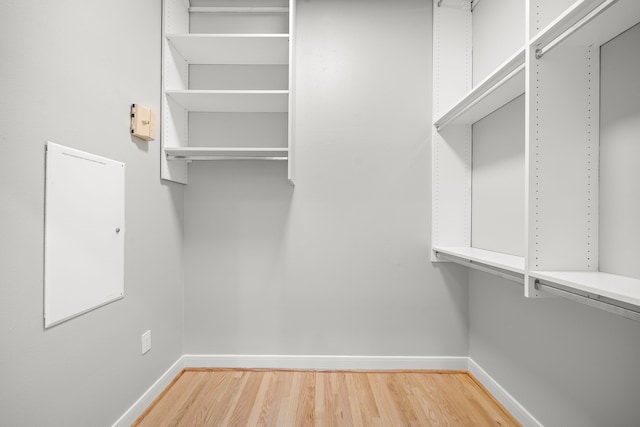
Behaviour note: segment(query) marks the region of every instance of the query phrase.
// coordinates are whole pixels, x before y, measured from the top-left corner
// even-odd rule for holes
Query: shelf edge
[[[484,258],[480,256],[472,256],[456,249],[457,248],[439,247],[433,247],[432,250],[437,253],[440,253],[463,259],[464,260],[485,265],[518,274],[523,275],[525,274],[524,263],[524,257],[522,257],[474,248],[468,248],[471,250],[480,251],[482,252],[499,254],[501,256],[505,256],[518,259],[518,261],[522,263],[522,266],[515,266],[502,262],[498,262],[489,258],[490,257]]]
[[[289,7],[285,6],[245,6],[240,6],[236,7],[232,6],[192,6],[188,8],[190,13],[289,13]]]
[[[252,38],[261,39],[267,39],[271,38],[276,39],[282,39],[290,37],[289,33],[223,33],[166,33],[165,36],[168,40],[175,38],[183,38],[187,39],[191,38],[210,39],[241,39],[245,38],[248,39]]]
[[[509,81],[519,73],[524,71],[525,63],[525,47],[523,47],[474,88],[458,102],[438,119],[434,121],[434,125],[439,132],[442,129],[449,123],[462,114],[466,112],[479,102]],[[523,86],[523,94],[525,88]]]

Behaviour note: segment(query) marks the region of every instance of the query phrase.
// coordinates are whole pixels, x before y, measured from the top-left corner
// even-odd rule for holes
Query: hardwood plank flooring
[[[133,425],[138,427],[189,426],[269,426],[286,427],[325,426],[359,426],[368,427],[385,426],[521,426],[470,374],[463,372],[405,371],[362,372],[358,371],[342,372],[271,370],[207,369],[186,369],[174,381]]]

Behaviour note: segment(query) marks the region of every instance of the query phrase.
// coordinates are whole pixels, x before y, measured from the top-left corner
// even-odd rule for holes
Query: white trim
[[[466,371],[468,367],[468,357],[434,357],[412,356],[350,356],[328,355],[232,355],[228,354],[216,355],[187,355],[183,356],[185,368],[282,368],[316,370],[408,370],[412,369],[447,370],[457,370]]]
[[[137,419],[153,402],[164,390],[184,369],[184,356],[181,356],[149,389],[145,391],[141,397],[111,426],[114,427],[130,427]]]
[[[530,413],[494,379],[472,359],[468,357],[468,370],[489,392],[497,400],[503,405],[505,409],[525,427],[543,427],[543,425]]]

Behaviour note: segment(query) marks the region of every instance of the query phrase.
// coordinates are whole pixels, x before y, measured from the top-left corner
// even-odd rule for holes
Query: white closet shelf
[[[289,64],[289,34],[174,34],[165,35],[171,44],[189,64]]]
[[[189,12],[194,13],[288,13],[290,9],[286,6],[191,6],[189,8]]]
[[[165,92],[167,96],[189,111],[198,112],[288,112],[288,90],[266,90],[262,91],[250,90],[167,90]]]
[[[522,48],[474,88],[450,109],[435,121],[434,125],[439,132],[449,124],[472,124],[485,117],[525,92],[525,48]]]
[[[504,270],[519,274],[524,274],[525,266],[524,257],[507,254],[471,247],[434,247],[433,251],[449,255],[469,261]]]
[[[575,3],[531,40],[530,44],[533,49],[558,44],[581,46],[595,45],[600,46],[627,29],[640,22],[640,0],[582,0]]]
[[[165,147],[164,151],[170,160],[212,160],[235,159],[280,159],[284,160],[288,158],[288,148],[284,147]]]
[[[187,4],[190,8],[203,7],[203,8],[238,9],[275,9],[288,8],[288,2],[280,0],[188,0]]]
[[[640,307],[640,279],[600,272],[572,271],[532,271],[529,275],[544,282],[552,282],[573,289],[587,293],[609,298],[609,299]]]

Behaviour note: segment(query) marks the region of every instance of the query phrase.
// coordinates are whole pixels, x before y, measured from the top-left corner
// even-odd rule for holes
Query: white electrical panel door
[[[122,298],[124,294],[124,250],[125,232],[124,223],[125,167],[123,163],[48,142],[46,159],[45,243],[44,266],[44,326],[47,328]]]

